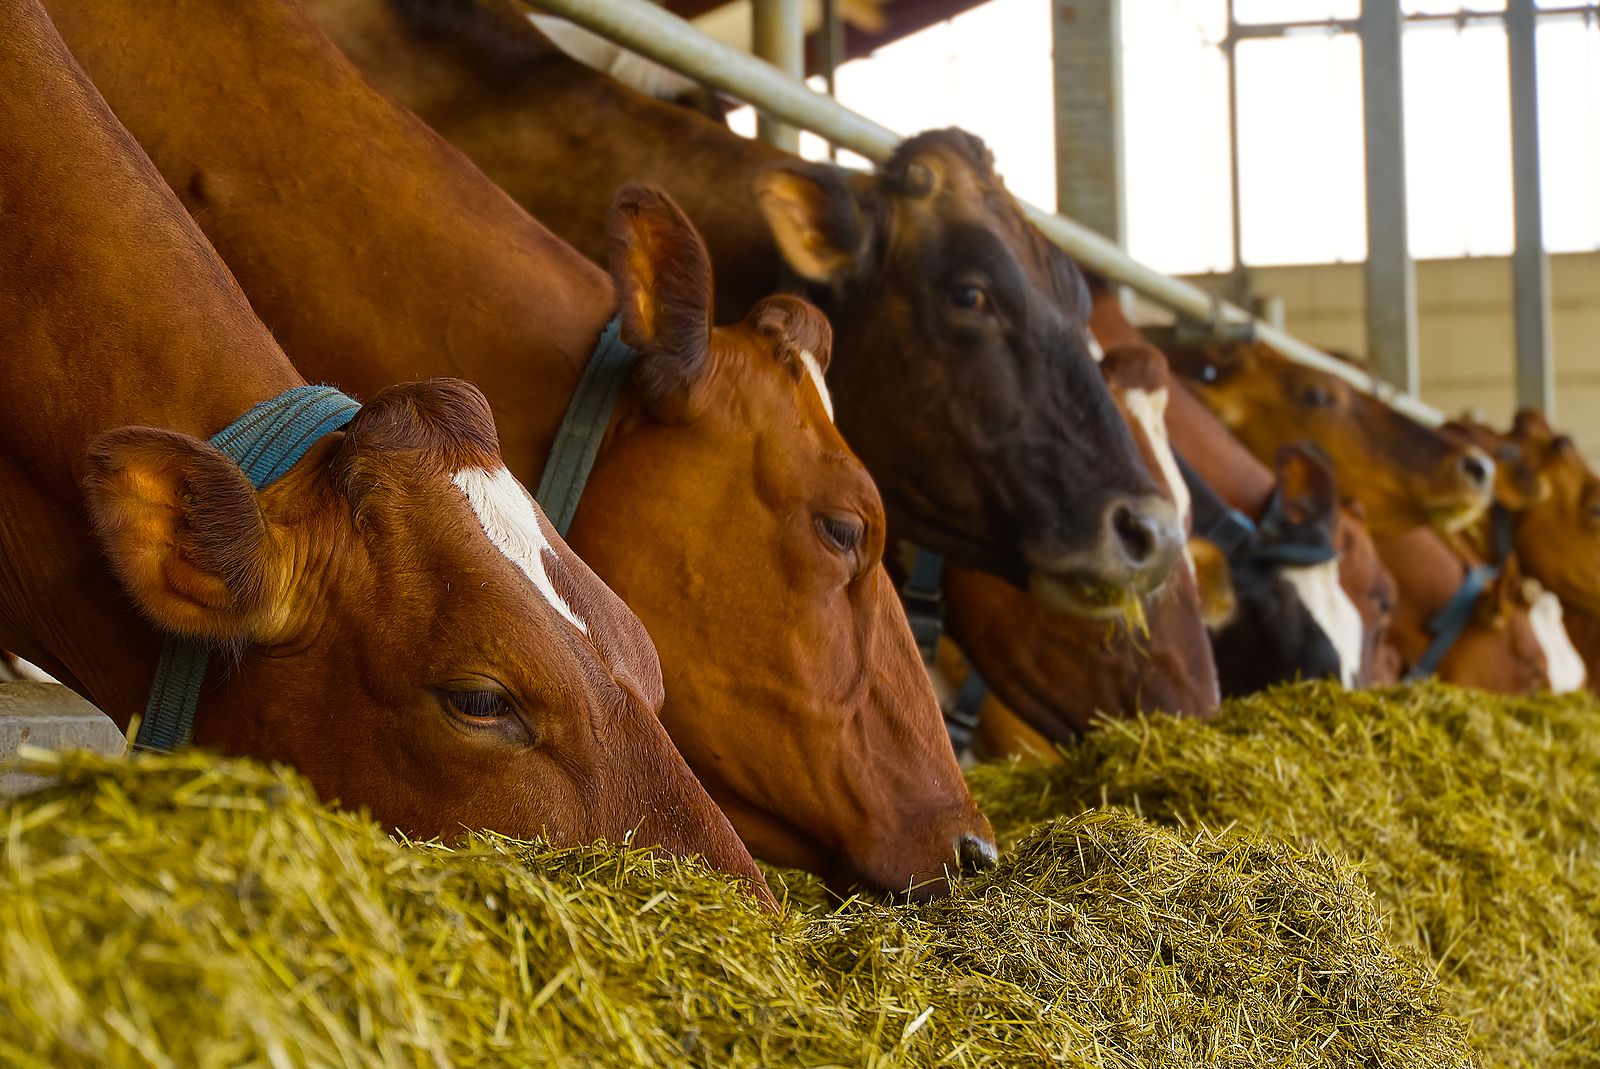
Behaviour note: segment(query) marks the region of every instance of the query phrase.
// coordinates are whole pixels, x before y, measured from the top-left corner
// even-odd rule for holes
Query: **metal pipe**
[[[752,0],[752,46],[754,54],[793,78],[803,81],[805,72],[805,33],[801,0]],[[764,141],[787,152],[799,154],[799,129],[762,110],[758,117],[758,136]]]
[[[1537,63],[1536,16],[1533,0],[1509,0],[1506,16],[1508,55],[1515,239],[1512,261],[1517,406],[1538,408],[1553,419],[1555,401],[1549,270],[1543,235]]]
[[[538,8],[565,18],[642,55],[877,162],[886,161],[903,138],[891,130],[848,109],[754,57],[702,35],[681,18],[641,0],[538,0]],[[1050,239],[1084,267],[1125,284],[1178,313],[1202,321],[1248,322],[1251,317],[1233,304],[1215,299],[1192,283],[1166,276],[1130,258],[1119,247],[1077,222],[1019,201],[1022,213]],[[1423,423],[1438,424],[1443,418],[1437,410],[1378,382],[1363,372],[1268,324],[1257,323],[1257,337],[1290,358],[1335,375],[1357,387],[1377,395]]]

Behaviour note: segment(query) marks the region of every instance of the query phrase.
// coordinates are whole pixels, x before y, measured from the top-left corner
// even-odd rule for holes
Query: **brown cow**
[[[885,515],[872,484],[829,420],[819,382],[828,360],[827,323],[806,303],[787,297],[762,301],[740,325],[711,331],[711,277],[704,247],[680,212],[659,194],[632,191],[612,213],[614,281],[544,230],[420,122],[371,89],[294,3],[110,0],[93,6],[59,3],[62,31],[228,261],[263,317],[303,370],[362,390],[402,372],[452,372],[477,380],[496,406],[509,466],[529,479],[544,468],[554,432],[597,338],[620,306],[624,339],[640,352],[640,366],[622,393],[570,534],[571,545],[631,604],[656,639],[668,688],[662,719],[686,758],[759,856],[892,890],[939,891],[946,862],[980,866],[992,856],[991,833],[964,786],[892,586],[882,566]]]
[[[955,130],[927,134],[908,141],[878,173],[852,175],[790,158],[684,110],[635,93],[555,51],[514,0],[314,0],[313,11],[369,78],[436,127],[533,213],[592,257],[605,248],[605,205],[611,190],[630,180],[659,183],[703,229],[724,286],[719,296],[723,318],[736,318],[757,298],[799,275],[833,321],[838,341],[830,376],[840,428],[880,485],[895,536],[913,539],[964,567],[986,570],[1032,590],[1049,608],[1088,612],[1160,586],[1182,551],[1182,527],[1155,489],[1087,353],[1084,281],[1070,261],[1024,221],[995,174],[988,152],[976,138]]]
[[[1218,682],[1193,573],[1183,564],[1160,592],[1144,597],[1138,610],[1146,619],[1130,623],[1085,619],[1049,612],[1004,582],[986,574],[952,567],[946,570],[944,591],[950,634],[997,697],[1035,730],[1054,743],[1077,738],[1097,716],[1127,717],[1148,709],[1190,716],[1211,715],[1218,702]],[[1129,347],[1106,355],[1102,369],[1149,465],[1165,488],[1176,478],[1162,420],[1166,370],[1158,352]]]
[[[1547,658],[1530,614],[1531,606],[1513,556],[1475,602],[1462,634],[1450,647],[1434,672],[1442,680],[1503,693],[1520,694],[1550,687]],[[1412,669],[1435,641],[1430,626],[1461,588],[1470,568],[1482,562],[1464,558],[1440,535],[1431,529],[1419,528],[1377,544],[1381,555],[1397,581],[1400,595],[1389,636],[1406,670]]]
[[[1600,609],[1600,484],[1569,437],[1555,434],[1540,413],[1526,409],[1517,416],[1512,434],[1504,436],[1481,424],[1463,419],[1446,425],[1445,431],[1471,441],[1496,459],[1495,503],[1490,515],[1466,533],[1478,555],[1494,561],[1514,551],[1524,573],[1546,588],[1533,602],[1532,619],[1548,659],[1552,690],[1559,692],[1579,689],[1598,666],[1574,650],[1563,619]]]
[[[697,854],[766,888],[732,829],[679,757],[653,713],[663,698],[659,666],[640,622],[560,541],[501,463],[488,404],[470,384],[446,379],[377,392],[344,431],[326,434],[284,475],[258,494],[236,463],[205,440],[256,404],[304,384],[248,306],[222,263],[77,66],[35,0],[0,0],[0,337],[5,341],[0,432],[0,641],[67,681],[125,728],[144,706],[164,633],[196,637],[221,652],[201,695],[193,739],[204,746],[297,765],[324,797],[359,806],[415,837],[456,836],[465,826],[573,842],[606,836]]]
[[[1379,542],[1425,524],[1442,531],[1455,531],[1473,522],[1489,505],[1494,465],[1479,449],[1453,441],[1331,374],[1296,363],[1259,342],[1239,345],[1175,348],[1167,351],[1174,370],[1190,379],[1207,405],[1258,457],[1267,458],[1280,446],[1304,440],[1314,441],[1329,456],[1343,491],[1364,505],[1373,535]]]

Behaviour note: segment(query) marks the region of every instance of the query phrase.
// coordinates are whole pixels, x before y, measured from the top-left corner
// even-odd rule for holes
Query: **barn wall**
[[[1474,408],[1498,426],[1508,423],[1514,408],[1511,278],[1508,258],[1420,261],[1416,264],[1422,397],[1449,415]],[[1551,256],[1557,423],[1580,442],[1593,463],[1600,464],[1600,252]],[[1289,331],[1315,344],[1364,356],[1364,296],[1360,264],[1257,268],[1250,272],[1253,293],[1282,297]],[[1221,293],[1221,279],[1204,275],[1193,280]]]

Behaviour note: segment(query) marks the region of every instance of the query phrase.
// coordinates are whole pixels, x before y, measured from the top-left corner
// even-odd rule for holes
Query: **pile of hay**
[[[1043,813],[1077,811],[1088,806],[1123,806],[1169,826],[1237,829],[1314,843],[1358,862],[1389,921],[1391,936],[1424,952],[1452,994],[1452,1009],[1470,1020],[1486,1066],[1589,1069],[1600,1064],[1600,706],[1588,696],[1505,699],[1438,684],[1354,694],[1326,685],[1301,685],[1230,703],[1210,725],[1161,717],[1102,727],[1059,766],[979,768],[970,779],[996,826],[1013,834]]]
[[[607,847],[561,850],[482,837],[457,850],[400,844],[358,817],[322,809],[294,776],[255,765],[189,755],[122,763],[73,756],[55,767],[62,784],[0,813],[0,1063],[10,1066],[500,1066],[1055,1065],[1108,1067],[1474,1065],[1465,1023],[1443,1011],[1444,992],[1409,952],[1395,952],[1364,882],[1344,863],[1318,850],[1238,833],[1174,832],[1125,813],[1094,813],[1053,821],[1023,836],[996,872],[965,882],[949,900],[914,908],[853,901],[831,914],[795,908],[782,918],[762,912],[730,882],[697,866]]]

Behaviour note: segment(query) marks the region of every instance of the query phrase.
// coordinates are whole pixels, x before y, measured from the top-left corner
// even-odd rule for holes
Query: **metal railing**
[[[521,0],[529,6],[562,17],[680,73],[748,103],[767,115],[811,132],[877,163],[887,160],[903,138],[895,132],[851,110],[753,56],[701,34],[685,20],[642,0]],[[1019,200],[1019,208],[1048,238],[1085,268],[1103,275],[1192,320],[1207,323],[1254,323],[1255,337],[1295,361],[1331,373],[1425,424],[1436,425],[1444,419],[1437,410],[1303,341],[1188,282],[1161,273],[1131,258],[1125,251],[1096,232],[1068,218]]]

